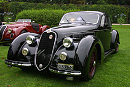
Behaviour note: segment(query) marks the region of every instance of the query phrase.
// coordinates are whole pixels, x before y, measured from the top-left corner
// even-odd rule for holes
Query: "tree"
[[[98,0],[97,3],[97,4],[101,4],[106,5],[108,3],[104,0]]]

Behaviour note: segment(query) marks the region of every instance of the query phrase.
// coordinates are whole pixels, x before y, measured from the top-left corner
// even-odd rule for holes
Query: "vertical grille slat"
[[[7,26],[1,26],[0,31],[0,39],[1,41],[2,37],[4,31],[6,27]]]

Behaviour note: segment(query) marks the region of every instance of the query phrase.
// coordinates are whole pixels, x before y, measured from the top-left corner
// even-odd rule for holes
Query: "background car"
[[[118,52],[119,43],[119,35],[118,31],[112,29],[111,27],[111,23],[110,19],[107,14],[103,13],[104,12],[92,11],[82,11],[78,12],[71,12],[64,15],[61,20],[59,24],[59,26],[51,28],[45,31],[44,32],[41,36],[32,33],[28,34],[23,34],[14,40],[9,49],[8,54],[7,60],[4,62],[8,65],[11,66],[16,66],[23,69],[29,67],[34,67],[34,66],[40,71],[48,69],[52,72],[55,73],[59,74],[63,74],[70,77],[79,77],[83,80],[86,80],[91,79],[94,77],[96,70],[97,63],[102,63],[103,61],[109,54]]]
[[[39,24],[31,22],[31,19],[18,19],[15,23],[11,24],[3,25],[1,25],[0,30],[0,41],[2,42],[11,41],[15,39],[15,38],[21,34],[28,32],[40,34],[43,34],[41,33],[50,27],[46,25],[43,26]]]

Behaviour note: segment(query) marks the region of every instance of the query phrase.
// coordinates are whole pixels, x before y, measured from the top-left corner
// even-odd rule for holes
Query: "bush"
[[[25,10],[19,13],[16,17],[16,19],[31,19],[37,23],[39,23],[43,25],[55,26],[58,25],[61,18],[66,12],[67,11],[59,10],[49,10],[43,9],[45,10]]]
[[[4,16],[4,21],[8,23],[12,21],[12,18],[9,16]]]
[[[92,6],[88,5],[83,5],[85,6],[81,6],[80,9],[85,10],[98,11],[104,12],[108,14],[109,15],[111,20],[113,23],[117,23],[117,18],[119,18],[118,15],[119,13],[119,15],[123,13],[124,14],[125,14],[128,19],[128,15],[129,9],[127,8],[115,5],[90,5]]]
[[[122,17],[121,17],[117,19],[117,21],[119,24],[123,24],[126,23],[125,19]]]

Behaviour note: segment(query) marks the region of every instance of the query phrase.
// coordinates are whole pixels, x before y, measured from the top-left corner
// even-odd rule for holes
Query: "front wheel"
[[[97,49],[95,46],[90,53],[89,57],[87,58],[86,63],[85,69],[82,75],[82,80],[89,80],[93,78],[95,74],[96,70],[97,58],[98,57],[97,54]]]

